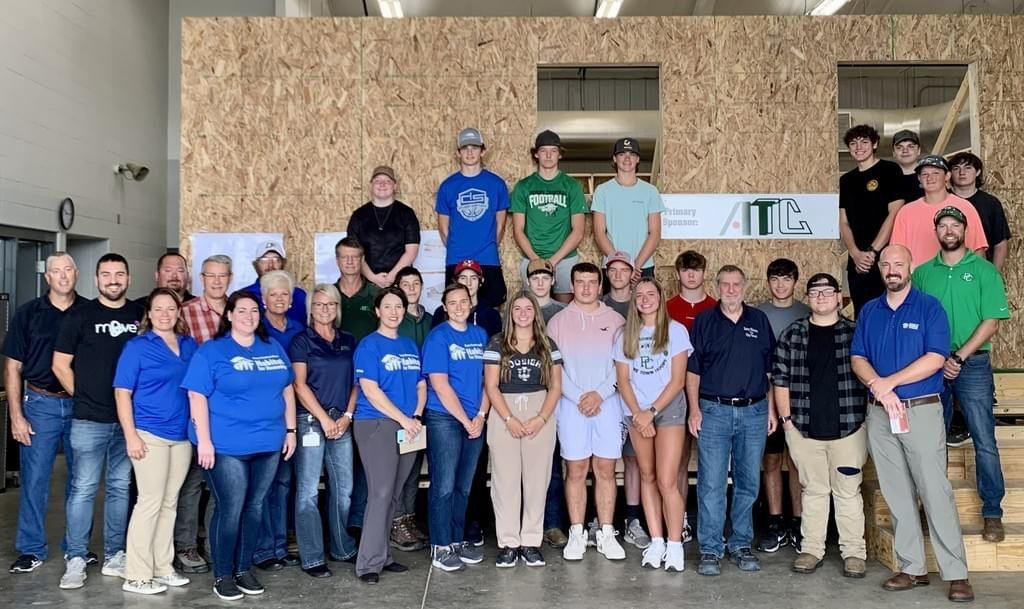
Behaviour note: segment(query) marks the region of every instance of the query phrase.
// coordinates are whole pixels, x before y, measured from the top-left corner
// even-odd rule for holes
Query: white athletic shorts
[[[557,434],[561,449],[562,458],[568,460],[584,460],[594,456],[610,459],[619,459],[622,454],[622,410],[617,392],[603,402],[599,412],[591,417],[584,416],[579,410],[576,404],[562,396],[556,412],[557,416]]]

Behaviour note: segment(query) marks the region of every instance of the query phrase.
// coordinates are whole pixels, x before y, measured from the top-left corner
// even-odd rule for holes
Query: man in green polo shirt
[[[335,247],[336,261],[341,275],[335,284],[341,295],[341,329],[352,334],[357,342],[378,328],[378,321],[373,309],[373,301],[378,291],[376,286],[364,280],[361,271],[364,252],[362,244],[352,235],[339,240]]]
[[[912,274],[914,287],[939,299],[949,318],[952,341],[952,351],[944,366],[945,388],[942,395],[946,425],[948,430],[952,409],[952,397],[956,396],[974,442],[977,467],[977,489],[983,502],[982,515],[984,520],[983,539],[995,542],[1004,540],[1001,501],[1005,493],[1004,483],[994,431],[993,397],[993,376],[989,354],[991,337],[995,334],[1000,320],[1010,318],[1003,280],[993,264],[964,246],[967,223],[964,213],[955,207],[943,207],[934,217],[935,232],[940,245],[940,251],[935,258],[920,265]]]
[[[558,135],[548,129],[537,135],[531,154],[537,164],[537,171],[516,183],[511,196],[510,209],[512,213],[514,238],[524,257],[521,266],[523,285],[527,285],[527,268],[533,260],[547,260],[554,270],[553,297],[564,304],[572,300],[571,268],[578,262],[577,248],[584,235],[587,206],[582,188],[577,181],[560,170],[559,165],[563,150]]]

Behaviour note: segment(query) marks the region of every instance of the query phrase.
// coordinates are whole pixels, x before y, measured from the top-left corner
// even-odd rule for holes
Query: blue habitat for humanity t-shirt
[[[459,172],[454,173],[441,183],[436,198],[436,211],[449,217],[450,221],[447,243],[446,264],[453,265],[465,260],[474,260],[483,265],[500,265],[496,238],[497,212],[509,209],[509,193],[504,179],[485,169],[475,176],[468,177]]]
[[[412,339],[402,336],[392,339],[375,331],[364,338],[358,343],[354,357],[356,382],[364,378],[375,382],[397,408],[410,417],[415,411],[417,403],[417,385],[421,378],[421,370],[418,348]],[[360,387],[357,396],[355,419],[359,420],[388,418],[371,404]]]
[[[423,347],[423,372],[426,377],[431,373],[445,373],[467,416],[471,418],[475,417],[479,409],[483,391],[483,355],[488,339],[485,330],[470,323],[464,331],[455,330],[448,321],[433,329],[427,337]],[[439,412],[448,413],[429,381],[428,376],[428,392],[426,408]]]
[[[284,350],[276,340],[263,341],[257,336],[251,346],[245,348],[228,335],[204,343],[193,357],[182,384],[183,388],[206,396],[208,401],[211,439],[216,452],[231,455],[245,455],[282,450],[285,433],[285,406],[283,391],[294,379],[289,359]],[[189,425],[189,438],[194,444],[198,443],[194,427]]]
[[[135,427],[164,439],[172,441],[186,440],[189,415],[189,404],[186,391],[180,387],[189,364],[198,347],[196,342],[191,336],[178,336],[177,341],[179,354],[175,354],[160,336],[153,332],[147,332],[130,340],[124,347],[119,359],[113,383],[113,387],[132,391],[133,415]]]

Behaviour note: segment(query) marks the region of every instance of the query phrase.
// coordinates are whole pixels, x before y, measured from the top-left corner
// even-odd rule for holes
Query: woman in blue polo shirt
[[[229,297],[215,338],[204,343],[192,359],[181,386],[188,390],[193,425],[189,429],[190,440],[197,446],[197,463],[203,468],[216,504],[209,533],[213,558],[216,596],[226,600],[238,600],[245,594],[261,594],[265,590],[250,570],[262,516],[262,506],[282,455],[285,460],[290,459],[296,447],[296,420],[292,370],[287,355],[278,342],[269,338],[261,321],[259,304],[250,292],[237,291]]]
[[[415,460],[415,453],[400,454],[397,444],[398,431],[403,430],[407,440],[414,439],[422,430],[420,419],[426,399],[426,384],[421,375],[419,354],[415,342],[398,334],[398,328],[404,317],[408,302],[403,291],[396,286],[380,289],[374,300],[374,310],[379,319],[378,329],[360,341],[354,355],[355,377],[359,386],[356,405],[353,433],[364,467],[368,489],[368,499],[356,565],[356,574],[364,583],[377,584],[381,571],[402,572],[408,568],[392,560],[389,542],[391,524],[403,487]]]
[[[187,439],[188,403],[186,392],[179,387],[197,347],[180,315],[180,299],[173,290],[158,287],[148,297],[139,335],[126,344],[120,356],[114,380],[114,391],[119,420],[124,433],[127,452],[135,472],[139,495],[127,531],[125,578],[122,589],[133,593],[154,594],[165,591],[168,586],[184,586],[190,580],[176,573],[172,566],[174,555],[173,532],[178,494],[191,465],[191,446]]]
[[[483,430],[489,403],[483,388],[483,354],[489,338],[482,328],[468,322],[472,306],[470,291],[464,284],[452,284],[443,291],[442,302],[448,319],[433,329],[427,337],[423,347],[423,372],[429,379],[426,410],[424,421],[427,431],[427,454],[430,475],[429,508],[430,537],[433,548],[433,566],[446,571],[460,570],[462,565],[482,562],[483,554],[465,539],[466,511],[478,459],[484,444]]]
[[[293,462],[281,460],[263,506],[263,521],[253,558],[254,565],[264,570],[271,571],[299,564],[299,557],[287,551],[288,503],[291,493],[293,474]],[[263,323],[271,340],[276,340],[287,354],[293,339],[305,330],[305,323],[288,316],[293,302],[294,281],[290,273],[282,270],[266,272],[258,281],[265,308]]]
[[[323,526],[318,505],[320,474],[326,467],[329,496],[327,509],[331,556],[337,560],[348,560],[356,554],[356,544],[346,531],[345,525],[348,519],[353,485],[353,462],[351,425],[354,414],[356,396],[353,384],[353,356],[356,342],[352,335],[340,329],[340,293],[333,284],[317,284],[312,295],[311,326],[293,339],[289,350],[295,375],[294,385],[298,402],[298,446],[295,459],[296,485],[295,508],[296,533],[302,569],[312,577],[327,577],[332,574],[325,561],[323,542]]]

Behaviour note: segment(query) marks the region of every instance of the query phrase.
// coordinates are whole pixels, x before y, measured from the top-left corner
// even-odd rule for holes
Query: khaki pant
[[[139,430],[139,434],[149,450],[141,460],[132,459],[138,491],[138,496],[127,531],[125,578],[129,580],[146,580],[171,574],[174,554],[174,528],[179,491],[189,471],[192,457],[192,449],[189,441],[173,441],[164,439],[145,431]]]
[[[556,437],[556,422],[553,417],[534,437],[512,438],[504,422],[492,406],[487,429],[487,440],[490,451],[491,495],[495,515],[497,543],[501,547],[539,547],[542,541],[546,495],[551,476],[551,463]],[[523,394],[502,394],[511,414],[524,423],[540,412],[546,397],[545,391]]]
[[[820,559],[824,557],[831,498],[835,505],[835,518],[839,534],[841,557],[866,559],[865,518],[861,491],[862,469],[867,457],[867,432],[863,425],[857,431],[844,438],[822,441],[806,438],[795,428],[785,430],[785,438],[793,461],[797,468],[802,489],[801,498],[803,508],[801,525],[802,551]]]

